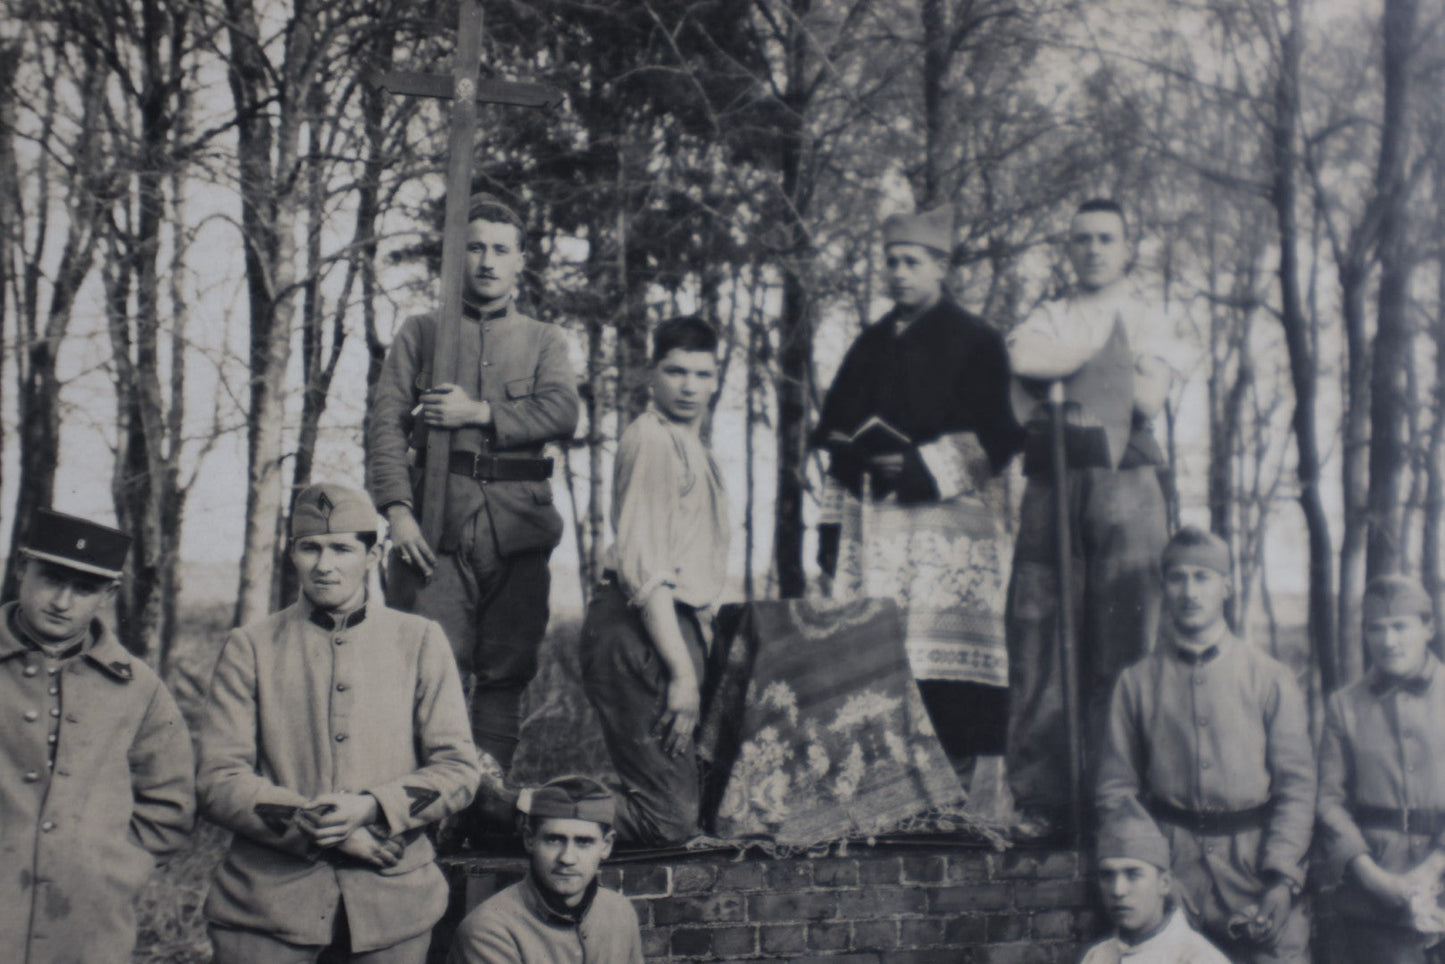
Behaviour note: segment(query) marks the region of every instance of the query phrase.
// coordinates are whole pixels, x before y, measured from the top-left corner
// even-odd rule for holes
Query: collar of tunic
[[[529,870],[526,880],[527,885],[524,891],[528,908],[539,918],[550,923],[566,926],[577,926],[585,919],[592,906],[599,888],[598,880],[595,876],[585,889],[581,902],[575,907],[569,907],[543,888],[538,882],[534,874]]]
[[[1428,689],[1435,675],[1435,671],[1438,660],[1428,651],[1420,674],[1407,678],[1394,677],[1386,674],[1376,667],[1371,670],[1372,677],[1369,685],[1372,693],[1377,696],[1383,696],[1393,690],[1400,690],[1415,696],[1423,695]]]
[[[89,642],[78,655],[117,681],[128,682],[135,677],[131,661],[133,657],[101,621],[93,620],[88,634]],[[0,662],[36,650],[40,648],[25,638],[17,629],[18,603],[13,601],[0,608]],[[67,654],[63,659],[76,658]]]

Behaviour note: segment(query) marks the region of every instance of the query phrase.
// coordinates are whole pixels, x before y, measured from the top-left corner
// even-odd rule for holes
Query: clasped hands
[[[399,861],[403,848],[402,840],[379,834],[376,829],[382,814],[375,798],[371,794],[330,793],[319,796],[297,811],[296,822],[297,828],[317,846],[324,849],[332,849],[373,866],[387,868],[395,866]]]

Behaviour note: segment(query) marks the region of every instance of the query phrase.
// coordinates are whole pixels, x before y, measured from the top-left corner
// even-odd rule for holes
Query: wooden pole
[[[453,72],[454,96],[451,101],[451,127],[449,140],[441,276],[440,304],[432,362],[432,386],[455,381],[466,260],[467,220],[471,183],[471,165],[477,121],[476,88],[483,34],[483,20],[480,0],[460,0],[458,36]],[[441,542],[452,431],[435,427],[428,432],[422,502],[422,532],[428,544],[434,547]]]
[[[1070,522],[1065,413],[1066,399],[1062,380],[1050,384],[1049,396],[1056,548],[1056,566],[1058,581],[1058,615],[1056,626],[1069,767],[1070,832],[1075,842],[1079,842],[1083,834],[1084,810],[1082,763],[1082,733],[1077,656],[1077,635],[1074,624],[1072,536]]]

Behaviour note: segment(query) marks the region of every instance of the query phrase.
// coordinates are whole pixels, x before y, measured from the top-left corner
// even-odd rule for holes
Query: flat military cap
[[[292,513],[290,526],[292,539],[337,533],[374,533],[378,530],[379,518],[369,497],[360,491],[335,483],[317,483],[308,487],[298,495]]]
[[[1413,615],[1433,617],[1433,607],[1430,598],[1420,583],[1408,577],[1397,574],[1389,574],[1373,578],[1366,587],[1363,599],[1363,619],[1368,620],[1392,616]]]
[[[1163,551],[1160,569],[1165,570],[1177,565],[1192,565],[1214,570],[1227,577],[1230,573],[1230,555],[1228,545],[1219,537],[1199,526],[1183,526],[1170,540]]]
[[[1098,861],[1121,858],[1144,861],[1166,871],[1171,865],[1169,844],[1154,822],[1146,818],[1130,816],[1104,821],[1099,831],[1096,853]]]
[[[495,195],[485,192],[477,192],[470,195],[468,203],[468,221],[484,220],[515,225],[520,234],[525,232],[525,225],[520,215],[511,206]]]
[[[565,775],[553,779],[532,791],[530,800],[524,810],[534,819],[555,818],[585,820],[608,826],[612,825],[615,819],[615,802],[612,794],[603,784],[589,777],[578,775]]]
[[[119,530],[76,517],[45,509],[36,512],[20,551],[28,557],[87,573],[112,579],[120,577],[132,538]]]
[[[893,214],[885,220],[882,229],[885,246],[902,243],[918,244],[929,248],[942,255],[950,255],[954,247],[954,212],[951,205],[944,205],[926,212],[907,214]]]

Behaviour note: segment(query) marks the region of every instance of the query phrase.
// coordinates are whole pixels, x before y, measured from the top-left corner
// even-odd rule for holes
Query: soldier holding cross
[[[575,376],[562,330],[521,314],[514,302],[515,285],[523,264],[525,233],[521,217],[495,197],[478,193],[468,209],[465,284],[454,381],[436,378],[432,366],[439,321],[432,313],[411,318],[403,326],[389,351],[378,386],[367,437],[372,499],[387,518],[396,551],[388,587],[389,603],[436,620],[445,630],[460,668],[475,675],[471,714],[475,743],[503,767],[509,767],[517,742],[521,693],[537,670],[537,652],[548,624],[549,558],[564,528],[549,483],[553,462],[541,455],[545,443],[570,437],[576,426],[579,405]],[[423,455],[440,428],[451,434],[441,540],[429,544],[420,527]]]

